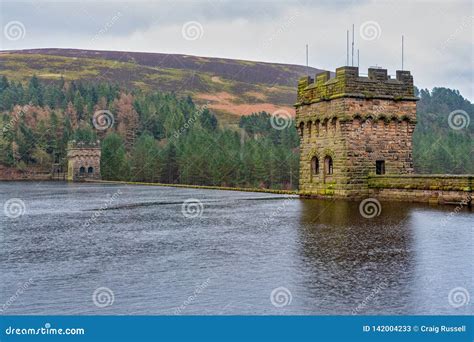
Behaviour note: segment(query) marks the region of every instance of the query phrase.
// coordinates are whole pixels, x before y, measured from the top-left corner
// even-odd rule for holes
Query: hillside
[[[280,130],[273,127],[271,113],[277,109],[293,110],[296,80],[307,71],[300,66],[162,54],[105,52],[76,50],[41,49],[36,50],[0,52],[0,179],[23,178],[37,172],[49,172],[53,163],[65,170],[67,145],[70,140],[102,142],[102,178],[171,183],[281,189],[294,189],[298,183],[298,136],[292,121],[287,121]],[[423,173],[474,173],[473,143],[474,126],[469,124],[474,113],[474,106],[456,90],[443,88],[417,90],[416,95],[420,97],[417,114],[418,123],[413,138],[413,152],[415,171]]]
[[[0,74],[14,81],[28,81],[34,73],[41,80],[58,80],[62,77],[66,80],[98,81],[116,83],[127,89],[138,88],[145,90],[154,90],[190,95],[197,104],[207,103],[221,121],[228,124],[237,124],[240,116],[262,111],[271,113],[279,109],[294,113],[292,105],[297,97],[295,89],[298,78],[306,74],[307,70],[304,66],[217,58],[201,57],[177,54],[82,50],[72,49],[31,49],[25,50],[0,52]],[[322,70],[309,67],[310,74],[314,74]]]

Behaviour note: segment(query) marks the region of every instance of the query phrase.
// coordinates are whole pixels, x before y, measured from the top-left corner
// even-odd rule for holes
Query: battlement
[[[327,71],[317,74],[314,79],[308,76],[301,78],[298,83],[298,87],[297,102],[295,106],[330,100],[343,97],[351,97],[373,99],[380,99],[403,100],[415,101],[419,99],[414,96],[414,91],[413,78],[409,71],[396,70],[396,78],[392,78],[388,75],[387,69],[377,68],[368,68],[368,77],[363,77],[359,75],[358,67],[343,66],[336,69],[336,74],[334,78],[330,78],[330,73]]]
[[[70,149],[85,149],[83,148],[92,149],[100,149],[100,142],[99,140],[90,142],[72,140],[68,142],[67,148]]]

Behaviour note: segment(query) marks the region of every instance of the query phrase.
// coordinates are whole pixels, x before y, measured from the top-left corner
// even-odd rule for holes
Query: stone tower
[[[372,175],[400,175],[413,173],[412,150],[412,137],[416,122],[416,103],[418,99],[414,95],[413,78],[409,71],[397,71],[395,79],[388,76],[386,69],[372,68],[368,69],[368,77],[359,77],[358,68],[345,66],[337,69],[333,79],[328,71],[316,75],[316,81],[309,77],[305,77],[299,80],[296,108],[296,123],[301,143],[299,188],[303,196],[311,196],[361,198],[369,195],[368,178]]]
[[[79,181],[89,179],[97,180],[101,179],[100,172],[100,166],[101,150],[99,141],[91,143],[71,141],[68,145],[67,155],[68,167],[67,179],[70,181]]]

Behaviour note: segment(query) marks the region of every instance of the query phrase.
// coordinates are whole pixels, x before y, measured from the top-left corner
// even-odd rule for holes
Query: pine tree
[[[110,180],[128,180],[130,173],[129,165],[126,157],[126,153],[123,141],[119,134],[109,132],[102,143],[101,152],[101,175],[103,179]]]
[[[133,106],[133,97],[131,94],[121,93],[120,94],[119,98],[115,100],[113,105],[114,109],[115,120],[117,121],[117,133],[120,134],[124,141],[126,149],[129,150],[133,145],[138,130],[139,124],[139,118],[137,113]]]
[[[133,148],[131,155],[131,179],[137,181],[141,181],[154,182],[159,181],[161,171],[160,166],[160,151],[155,140],[151,135],[143,134],[137,140]]]

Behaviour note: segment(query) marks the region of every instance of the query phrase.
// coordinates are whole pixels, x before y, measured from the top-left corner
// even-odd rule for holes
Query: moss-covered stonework
[[[386,69],[373,68],[369,68],[368,73],[368,77],[359,77],[358,67],[352,67],[345,66],[336,69],[336,74],[334,78],[330,79],[330,73],[327,71],[316,75],[316,82],[310,77],[302,77],[298,83],[297,106],[312,103],[331,100],[343,97],[370,98],[382,98],[399,101],[404,100],[417,100],[414,94],[413,78],[409,71],[397,71],[395,80],[388,76]]]
[[[341,197],[358,199],[373,195],[386,199],[432,201],[436,197],[439,203],[454,202],[466,196],[466,192],[472,191],[472,176],[424,175],[413,175],[412,138],[416,122],[416,102],[418,98],[414,97],[413,78],[409,71],[397,71],[395,79],[390,78],[385,69],[368,69],[368,77],[359,77],[358,67],[342,67],[337,69],[335,78],[329,79],[329,72],[318,74],[315,81],[309,77],[304,77],[299,81],[296,108],[296,123],[301,143],[299,188],[301,196],[330,197]],[[383,163],[382,175],[376,175],[376,162]],[[329,160],[332,160],[332,174],[330,169]]]
[[[416,174],[412,175],[376,175],[368,177],[369,195],[384,200],[392,200],[435,203],[439,204],[456,203],[464,202],[469,206],[472,202],[472,194],[474,179],[474,175],[431,175]]]

